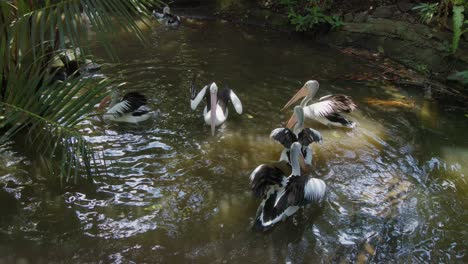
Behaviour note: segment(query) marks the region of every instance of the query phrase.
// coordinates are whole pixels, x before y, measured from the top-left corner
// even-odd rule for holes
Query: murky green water
[[[2,154],[0,166],[1,203],[0,232],[0,263],[96,262],[137,263],[285,263],[330,263],[369,262],[373,263],[418,262],[446,263],[466,261],[467,229],[467,184],[468,160],[467,119],[465,114],[423,99],[421,91],[397,88],[383,82],[351,81],[348,77],[368,73],[379,74],[368,63],[294,36],[234,26],[224,23],[192,23],[174,31],[156,25],[150,32],[151,46],[145,49],[125,34],[117,45],[121,62],[104,64],[102,73],[111,78],[128,82],[123,91],[139,90],[149,97],[151,107],[162,112],[156,119],[137,126],[106,123],[97,118],[82,125],[90,142],[105,152],[108,175],[96,178],[95,188],[81,188],[61,194],[47,192],[41,181],[45,173],[37,161],[30,161],[11,148]],[[259,164],[277,159],[282,149],[268,138],[270,130],[283,125],[288,116],[278,110],[307,79],[318,79],[321,84],[320,96],[332,93],[344,93],[353,96],[360,109],[350,116],[359,123],[355,130],[330,129],[314,123],[307,124],[323,132],[324,144],[314,146],[316,175],[328,184],[328,197],[323,209],[317,212],[307,208],[266,234],[249,230],[259,202],[249,193],[248,174]],[[241,117],[232,111],[228,120],[212,138],[201,117],[202,107],[195,112],[190,110],[188,89],[193,73],[199,74],[199,85],[213,81],[234,89],[243,102],[245,111]],[[367,103],[368,98],[398,100],[404,98],[414,102],[414,107],[383,107]]]

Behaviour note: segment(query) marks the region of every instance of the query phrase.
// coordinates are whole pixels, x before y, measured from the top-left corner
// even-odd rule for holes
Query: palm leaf
[[[51,63],[60,51],[71,49],[76,57],[90,55],[86,32],[90,30],[94,31],[98,39],[110,56],[115,59],[111,41],[118,36],[115,32],[121,29],[133,33],[143,44],[147,43],[146,36],[136,23],[141,18],[146,25],[151,15],[148,9],[161,3],[157,0],[75,0],[41,1],[18,0],[13,2],[0,0],[0,130],[5,133],[0,134],[0,145],[9,142],[16,135],[25,135],[27,144],[31,146],[41,154],[59,162],[57,174],[63,182],[77,181],[80,175],[90,175],[97,170],[91,166],[96,163],[96,154],[89,146],[77,127],[78,124],[88,117],[94,106],[107,95],[108,87],[112,84],[112,80],[72,79],[62,83],[53,83],[53,77],[56,72],[50,70]]]

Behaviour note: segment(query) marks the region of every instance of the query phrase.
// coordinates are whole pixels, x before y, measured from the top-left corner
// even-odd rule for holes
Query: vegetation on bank
[[[0,2],[0,146],[16,140],[23,140],[29,151],[54,161],[50,174],[60,178],[62,183],[78,180],[82,177],[90,176],[95,170],[92,166],[96,157],[77,128],[78,124],[88,117],[93,108],[107,93],[113,81],[106,79],[90,79],[70,78],[56,82],[58,70],[54,66],[64,53],[76,58],[89,56],[91,52],[87,39],[89,29],[95,32],[99,43],[104,46],[110,56],[115,55],[110,44],[117,30],[123,30],[134,33],[143,43],[146,38],[136,23],[135,18],[149,18],[151,14],[148,8],[159,4],[159,0],[103,0],[99,1],[87,0],[46,0],[38,1],[17,0]],[[65,60],[65,64],[78,63],[77,61]]]
[[[343,18],[351,13],[360,14],[370,14],[380,6],[388,6],[402,4],[395,1],[357,1],[325,0],[272,0],[263,5],[280,13],[287,14],[290,24],[294,26],[296,31],[315,31],[321,28],[335,28],[344,25]],[[447,38],[442,45],[446,47],[443,52],[446,56],[453,56],[457,58],[461,40],[464,34],[467,41],[468,39],[468,22],[466,14],[468,9],[468,0],[443,0],[422,2],[409,0],[404,3],[412,8],[405,10],[406,15],[412,17],[417,21],[430,27],[443,31],[451,32],[451,38]],[[455,80],[463,84],[468,84],[468,70],[458,69],[458,71],[453,72],[446,78],[449,80]],[[387,15],[398,17],[395,13],[391,13]],[[415,65],[419,63],[414,62]]]

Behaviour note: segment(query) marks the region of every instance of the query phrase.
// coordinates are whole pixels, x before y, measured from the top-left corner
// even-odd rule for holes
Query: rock
[[[410,11],[415,5],[415,4],[409,2],[401,1],[403,2],[397,1],[397,3],[396,3],[398,8],[401,12],[405,12],[405,13]]]
[[[372,13],[373,18],[374,17],[381,18],[390,18],[394,16],[396,12],[397,14],[398,12],[398,8],[395,6],[379,6],[381,7],[377,7]]]
[[[366,12],[359,12],[361,13],[356,13],[354,17],[353,22],[358,23],[363,23],[367,21],[368,13]]]
[[[348,13],[344,15],[343,20],[345,22],[353,22],[353,15],[352,13]]]

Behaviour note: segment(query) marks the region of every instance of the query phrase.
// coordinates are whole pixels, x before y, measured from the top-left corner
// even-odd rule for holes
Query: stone
[[[412,9],[415,5],[415,4],[409,2],[401,1],[402,2],[398,1],[397,0],[397,5],[398,9],[402,12],[406,12],[404,13],[411,11]]]
[[[346,22],[353,22],[353,15],[352,13],[348,13],[343,16],[343,21]]]
[[[381,18],[390,18],[394,16],[394,14],[399,12],[397,7],[395,6],[382,6],[378,7],[373,11],[371,15],[374,17]]]
[[[359,12],[361,13],[356,13],[354,17],[353,22],[358,23],[363,23],[367,21],[368,13],[366,12]]]

